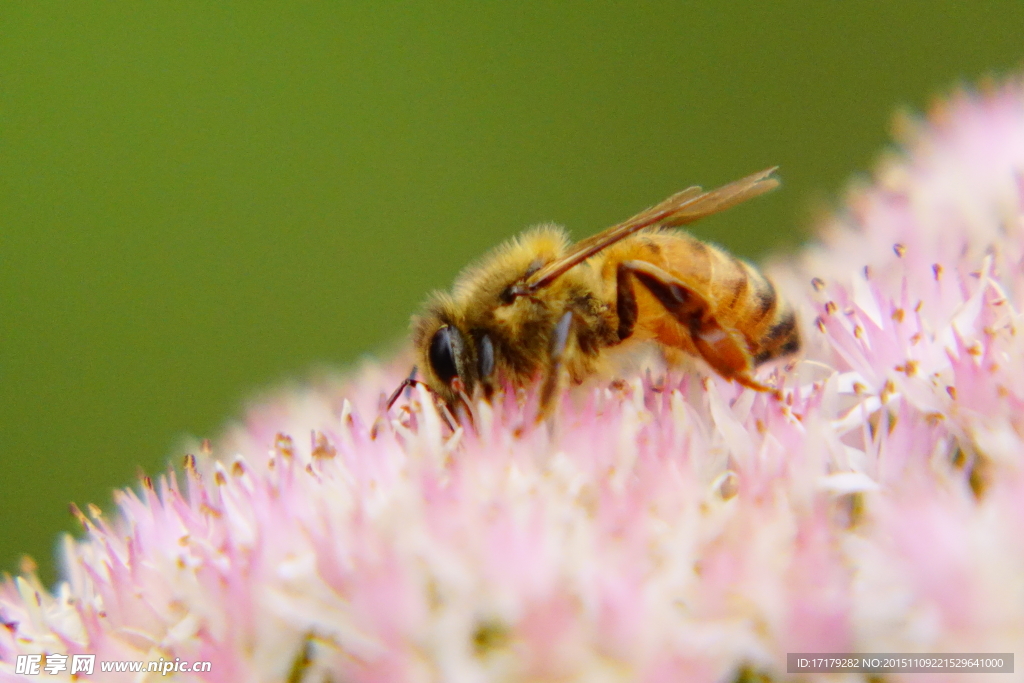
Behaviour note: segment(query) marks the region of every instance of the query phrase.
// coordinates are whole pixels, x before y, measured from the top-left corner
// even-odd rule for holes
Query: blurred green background
[[[55,535],[73,527],[67,502],[110,504],[110,489],[133,482],[136,467],[158,472],[186,434],[213,436],[256,390],[324,365],[342,367],[362,356],[394,349],[424,293],[449,283],[459,266],[533,222],[557,221],[581,237],[609,225],[691,183],[718,184],[778,163],[784,190],[697,225],[695,232],[750,258],[798,243],[808,229],[810,208],[835,200],[851,173],[868,169],[887,139],[890,116],[898,106],[921,107],[959,81],[1013,71],[1023,56],[1024,3],[1017,0],[925,3],[734,2],[394,4],[184,3],[2,3],[0,17],[0,568],[14,570],[21,553],[33,554],[50,582]]]

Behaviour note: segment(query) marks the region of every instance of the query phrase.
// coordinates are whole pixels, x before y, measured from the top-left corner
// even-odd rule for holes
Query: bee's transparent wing
[[[777,167],[773,167],[707,192],[698,186],[691,187],[675,194],[658,204],[617,225],[573,245],[567,255],[548,264],[533,274],[523,285],[523,293],[534,292],[547,286],[568,270],[611,245],[644,228],[655,226],[676,227],[688,224],[741,203],[776,188],[779,184],[778,179],[773,175]]]

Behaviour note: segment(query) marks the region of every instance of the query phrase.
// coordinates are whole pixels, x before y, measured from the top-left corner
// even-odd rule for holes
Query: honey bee
[[[539,378],[541,386],[539,419],[547,413],[563,376],[577,384],[605,369],[611,352],[626,351],[645,341],[658,344],[671,364],[687,356],[702,358],[717,374],[758,391],[770,390],[752,374],[759,364],[797,351],[801,345],[794,310],[779,296],[771,282],[750,264],[676,229],[774,189],[778,184],[773,167],[708,192],[691,186],[618,225],[571,245],[563,228],[539,226],[502,245],[458,275],[451,293],[435,292],[413,322],[413,343],[426,386],[451,407],[479,392],[489,398],[500,380],[522,387]],[[391,398],[393,403],[404,386],[417,381],[410,377]]]

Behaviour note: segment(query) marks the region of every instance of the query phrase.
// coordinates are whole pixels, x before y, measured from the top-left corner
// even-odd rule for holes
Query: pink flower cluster
[[[986,93],[956,95],[907,133],[903,151],[882,164],[871,184],[851,191],[845,210],[823,227],[822,241],[772,273],[801,313],[806,350],[801,359],[774,371],[781,398],[740,389],[719,378],[654,371],[566,396],[549,425],[532,426],[533,399],[513,391],[475,406],[475,427],[451,430],[420,388],[388,414],[379,397],[398,383],[401,369],[370,367],[341,388],[305,388],[265,402],[213,447],[186,458],[184,469],[120,494],[118,511],[109,519],[90,508],[83,540],[66,540],[64,578],[51,593],[30,573],[0,584],[0,681],[40,680],[14,673],[18,653],[94,653],[99,660],[205,660],[211,672],[175,675],[180,681],[742,681],[787,679],[787,652],[1014,652],[1024,641],[1024,336],[1016,334],[1024,285],[1024,87],[1014,82]],[[891,674],[885,680],[990,680],[983,674]],[[801,674],[801,680],[838,680],[823,674]],[[122,680],[99,672],[86,680]]]

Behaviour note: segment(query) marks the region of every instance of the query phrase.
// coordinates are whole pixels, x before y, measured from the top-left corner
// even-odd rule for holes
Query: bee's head
[[[535,335],[520,333],[525,323],[533,322],[535,313],[526,302],[509,295],[515,285],[564,251],[568,242],[565,232],[554,226],[540,226],[498,247],[478,262],[463,270],[455,280],[451,293],[435,292],[428,300],[421,314],[413,319],[413,342],[417,356],[417,366],[422,373],[424,383],[450,404],[458,403],[460,392],[471,397],[479,387],[489,394],[497,365],[508,371],[513,358],[519,358],[518,347],[531,344]]]
[[[425,382],[433,391],[450,404],[457,403],[461,392],[470,397],[480,383],[489,379],[494,372],[495,364],[494,344],[486,333],[472,333],[459,327],[445,311],[432,308],[427,314],[415,320],[413,340],[415,345],[418,364]]]

